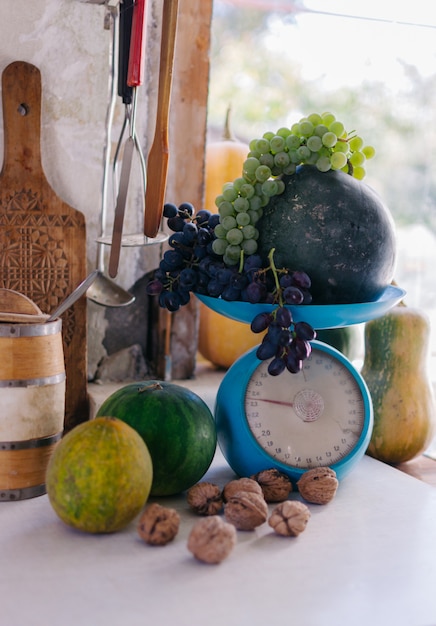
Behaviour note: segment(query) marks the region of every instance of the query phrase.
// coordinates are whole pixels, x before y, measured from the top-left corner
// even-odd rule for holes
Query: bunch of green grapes
[[[286,188],[280,176],[293,174],[299,165],[314,165],[321,171],[340,170],[362,180],[366,175],[365,166],[366,160],[373,158],[375,154],[374,147],[364,144],[363,139],[353,131],[347,132],[342,122],[338,121],[333,114],[327,112],[322,114],[313,113],[301,119],[290,128],[282,127],[276,133],[266,132],[261,138],[253,139],[249,145],[250,150],[243,165],[242,176],[224,185],[222,192],[215,200],[219,212],[220,220],[215,229],[216,238],[213,243],[213,251],[222,258],[227,265],[240,264],[241,254],[251,255],[256,253],[259,233],[256,225],[271,197],[282,193]]]

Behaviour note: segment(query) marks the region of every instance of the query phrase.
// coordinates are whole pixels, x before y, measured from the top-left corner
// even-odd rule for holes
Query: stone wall
[[[0,3],[0,72],[14,60],[29,61],[41,70],[43,87],[41,148],[44,171],[50,184],[64,201],[85,214],[87,226],[87,255],[89,272],[97,263],[97,239],[101,233],[101,221],[103,161],[109,93],[110,56],[112,36],[107,27],[107,5],[97,0],[15,0]],[[180,0],[170,131],[170,164],[167,199],[177,202],[190,201],[197,205],[202,200],[204,142],[205,138],[211,0]],[[122,248],[117,283],[124,288],[135,290],[138,297],[134,307],[110,309],[88,301],[88,378],[93,379],[102,360],[120,350],[132,353],[132,361],[126,370],[138,363],[137,345],[143,350],[152,330],[148,327],[150,319],[149,304],[144,295],[144,277],[157,265],[162,249],[161,245]],[[157,89],[162,1],[152,0],[147,3],[146,63],[145,84],[139,88],[137,128],[144,154],[148,151],[154,131],[155,100]],[[143,221],[143,192],[137,159],[135,156],[125,220],[125,233],[141,232]],[[124,107],[119,99],[115,111],[111,145],[112,156],[115,151],[124,117]],[[182,346],[183,355],[175,355],[177,361],[188,359],[179,372],[179,376],[191,375],[195,360],[195,350]],[[110,193],[105,234],[112,234],[114,201]],[[0,125],[0,163],[3,158],[3,129]],[[105,246],[105,264],[109,254],[109,246]],[[185,157],[187,144],[190,150],[189,161]],[[159,327],[159,314],[154,313],[155,322]],[[171,331],[177,334],[177,319]],[[195,307],[188,315],[195,319]],[[163,350],[158,347],[156,359]],[[175,335],[174,344],[179,345]]]

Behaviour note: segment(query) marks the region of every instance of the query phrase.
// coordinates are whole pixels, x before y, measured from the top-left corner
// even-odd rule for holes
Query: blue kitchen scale
[[[256,356],[256,347],[241,356],[227,371],[218,390],[215,407],[215,416],[219,446],[230,467],[240,476],[250,476],[262,470],[274,468],[289,476],[295,483],[307,469],[325,465],[334,469],[339,479],[343,478],[363,456],[370,441],[373,425],[373,412],[370,394],[363,378],[350,361],[338,350],[318,340],[313,340],[311,356],[303,362],[302,370],[294,375],[286,370],[278,376],[269,376],[267,369],[269,361],[261,361]],[[290,306],[294,321],[304,320],[317,330],[341,327],[368,321],[384,314],[404,297],[405,291],[390,284],[375,302],[343,305],[308,305]],[[249,323],[258,312],[274,310],[274,305],[264,304],[251,305],[243,302],[228,302],[221,299],[198,295],[199,299],[216,312],[241,322]]]

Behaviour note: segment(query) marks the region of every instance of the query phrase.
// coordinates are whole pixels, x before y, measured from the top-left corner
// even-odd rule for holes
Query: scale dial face
[[[340,352],[320,342],[313,342],[312,354],[303,364],[303,368],[297,375],[287,372],[275,377],[267,373],[268,361],[259,361],[255,356],[255,350],[248,353],[228,371],[217,396],[216,416],[219,442],[224,454],[237,474],[249,475],[261,470],[274,467],[286,473],[296,480],[308,469],[320,466],[329,466],[342,476],[362,456],[369,442],[372,426],[372,406],[368,390],[362,378],[352,365]],[[238,399],[229,391],[230,387],[226,377],[233,378],[234,385],[241,384],[242,375],[242,393]],[[245,373],[239,371],[242,366]],[[230,398],[224,397],[230,393]]]
[[[285,464],[306,469],[338,462],[354,448],[362,433],[365,419],[365,411],[364,402],[356,381],[345,366],[327,353],[316,351],[313,357],[305,363],[303,370],[298,374],[285,374],[286,380],[279,381],[267,373],[267,362],[262,362],[254,371],[246,388],[245,401],[245,408],[248,425],[259,445],[274,458]]]

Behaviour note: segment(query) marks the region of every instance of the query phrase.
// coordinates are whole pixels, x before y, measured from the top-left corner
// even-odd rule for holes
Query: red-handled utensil
[[[135,9],[133,14],[128,68],[127,81],[128,87],[135,87],[139,86],[143,83],[144,67],[144,52],[145,30],[145,12],[146,4],[145,0],[136,0],[135,5]]]
[[[177,25],[178,0],[164,0],[163,5],[162,33],[160,55],[159,79],[156,124],[154,138],[148,155],[147,166],[147,183],[145,195],[144,234],[148,237],[155,237],[159,229],[162,216],[166,188],[169,154],[168,130],[174,55]]]

